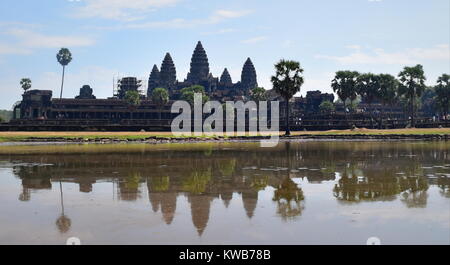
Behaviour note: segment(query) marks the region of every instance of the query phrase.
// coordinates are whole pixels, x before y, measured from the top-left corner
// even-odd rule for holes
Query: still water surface
[[[160,145],[68,145],[0,146],[0,244],[64,244],[68,237],[79,237],[83,244],[366,244],[368,237],[379,237],[383,244],[450,244],[450,142],[282,142],[275,148],[260,148],[258,143],[182,144]]]

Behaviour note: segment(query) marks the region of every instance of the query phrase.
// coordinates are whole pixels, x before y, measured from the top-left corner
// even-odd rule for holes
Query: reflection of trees
[[[450,178],[448,177],[439,177],[438,180],[438,186],[440,189],[440,191],[441,195],[447,198],[450,198]]]
[[[259,191],[263,190],[268,186],[269,178],[268,176],[255,176],[251,178],[251,186],[255,191]]]
[[[211,168],[207,168],[209,169],[200,169],[192,172],[192,173],[183,183],[183,190],[190,193],[195,194],[201,194],[205,192],[208,184],[211,181],[212,177],[212,173]]]
[[[57,227],[61,234],[62,233],[67,233],[70,229],[71,225],[71,221],[70,218],[67,217],[64,212],[64,199],[63,194],[62,183],[60,180],[60,193],[61,211],[61,216],[57,219],[56,223]]]
[[[428,195],[427,193],[428,187],[428,183],[426,179],[422,177],[409,177],[400,179],[400,184],[402,192],[402,196],[401,201],[405,203],[408,208],[412,208],[419,207],[421,208],[426,207]]]
[[[273,200],[277,202],[277,206],[278,208],[277,213],[285,220],[291,219],[301,215],[302,211],[304,208],[303,202],[304,200],[304,195],[302,189],[298,187],[298,186],[291,178],[287,177],[284,180],[275,191]]]
[[[147,182],[148,182],[149,191],[154,192],[164,192],[169,190],[170,184],[170,178],[167,176],[163,177],[154,177],[148,178]]]
[[[367,176],[359,176],[354,165],[350,166],[345,168],[338,182],[335,186],[333,191],[335,197],[342,201],[355,202],[361,201],[380,200],[387,201],[394,200],[396,195],[400,193],[400,187],[397,179],[389,169],[382,169],[374,172],[369,170],[362,173]]]
[[[127,201],[134,201],[138,199],[139,195],[139,190],[141,178],[141,176],[139,172],[133,172],[127,177],[119,182],[119,191],[120,199]]]
[[[383,167],[381,168],[370,168],[362,169],[360,173],[356,173],[357,171],[355,166],[349,166],[344,169],[338,182],[335,186],[333,191],[336,198],[341,201],[351,202],[370,201],[380,200],[385,201],[395,200],[399,194],[402,194],[402,201],[406,203],[408,207],[422,207],[426,206],[428,183],[426,178],[417,176],[400,176],[396,174],[396,168]],[[413,165],[406,169],[407,174],[413,172],[417,172],[417,166]]]
[[[219,162],[218,164],[218,168],[222,176],[230,176],[235,172],[236,164],[236,159],[230,159],[223,162]]]

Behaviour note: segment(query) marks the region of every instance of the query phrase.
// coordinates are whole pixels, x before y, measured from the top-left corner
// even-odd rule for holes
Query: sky
[[[281,59],[298,60],[304,69],[304,83],[300,94],[305,95],[307,91],[316,90],[332,93],[330,85],[336,71],[343,70],[353,70],[364,72],[398,74],[404,66],[411,66],[421,63],[424,67],[428,85],[433,85],[441,74],[450,72],[450,0],[276,0],[49,0],[2,0],[0,4],[0,78],[0,109],[11,109],[13,104],[21,99],[20,79],[25,77],[33,79],[33,89],[53,90],[54,95],[59,95],[62,67],[56,62],[56,54],[61,47],[70,48],[74,58],[67,68],[64,97],[75,97],[83,85],[91,85],[97,98],[111,97],[113,93],[113,81],[119,77],[135,76],[146,81],[154,64],[160,65],[166,52],[170,52],[177,68],[178,79],[182,81],[188,73],[191,56],[197,42],[201,40],[208,55],[212,74],[219,77],[226,66],[235,82],[239,81],[244,62],[249,56],[256,67],[259,85],[271,90],[270,76],[274,74],[274,64]]]

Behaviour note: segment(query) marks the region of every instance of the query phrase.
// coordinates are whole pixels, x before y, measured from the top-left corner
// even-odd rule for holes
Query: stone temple
[[[210,71],[210,66],[207,54],[201,42],[199,41],[193,53],[190,65],[190,70],[183,82],[176,79],[176,67],[170,54],[166,54],[160,68],[156,65],[154,65],[148,80],[148,87],[147,96],[151,96],[153,89],[160,87],[168,89],[171,99],[176,100],[180,98],[180,93],[181,89],[195,85],[200,85],[204,87],[207,94],[213,99],[222,101],[237,100],[241,100],[249,96],[252,89],[258,86],[256,70],[250,58],[247,59],[243,67],[240,82],[234,83],[226,67],[220,78],[214,77]]]

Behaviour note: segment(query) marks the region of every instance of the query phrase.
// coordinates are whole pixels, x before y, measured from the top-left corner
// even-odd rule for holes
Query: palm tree
[[[382,110],[380,122],[380,127],[383,127],[384,109],[387,105],[388,105],[392,106],[398,99],[398,81],[394,76],[387,74],[380,74],[379,77],[379,95],[382,105],[383,105]]]
[[[286,103],[286,116],[285,114],[286,122],[286,136],[290,135],[290,127],[289,122],[290,118],[289,103],[290,99],[297,93],[300,92],[301,86],[303,85],[304,81],[302,74],[304,70],[297,61],[286,60],[282,59],[275,66],[276,71],[275,76],[272,76],[271,81],[273,85],[275,92],[282,96]]]
[[[167,89],[165,88],[155,88],[152,93],[152,99],[153,103],[157,105],[159,112],[159,118],[161,121],[161,117],[162,107],[168,103],[169,101],[169,94]]]
[[[439,110],[440,108],[446,120],[449,110],[450,98],[450,76],[447,74],[443,74],[443,75],[439,77],[437,81],[438,85],[435,88],[436,96],[436,100],[438,104]]]
[[[371,73],[364,73],[366,74],[362,74],[357,77],[357,93],[363,97],[364,101],[368,104],[369,108],[371,107],[372,103],[380,97],[379,90],[380,87],[379,82],[379,76]],[[373,111],[371,111],[370,114],[371,122],[373,119]]]
[[[344,103],[344,109],[346,106],[346,101],[349,100],[351,101],[351,106],[353,106],[353,101],[356,100],[358,91],[357,84],[357,79],[360,74],[355,71],[338,71],[335,77],[332,81],[331,85],[334,91]]]
[[[65,68],[72,60],[72,55],[68,48],[61,48],[57,55],[57,61],[63,66],[62,79],[61,90],[60,95],[60,99],[62,99],[64,82],[65,72]]]
[[[27,78],[23,78],[22,80],[21,78],[20,84],[22,88],[25,92],[31,88],[32,87],[32,83],[31,79]]]
[[[251,99],[256,102],[265,101],[267,100],[267,93],[265,89],[261,87],[256,87],[251,90]]]
[[[399,90],[399,94],[405,96],[409,102],[411,119],[411,127],[415,127],[415,111],[416,99],[421,96],[424,91],[426,87],[425,84],[426,78],[424,74],[423,66],[419,64],[413,67],[405,67],[403,71],[399,73],[398,77],[400,82]]]

